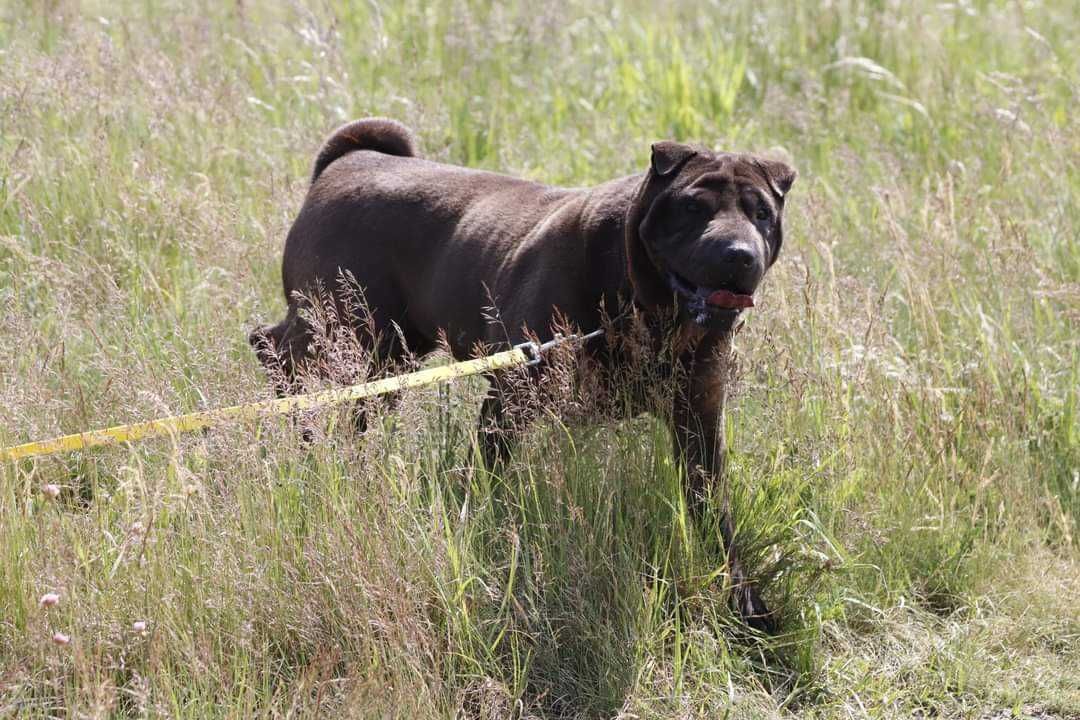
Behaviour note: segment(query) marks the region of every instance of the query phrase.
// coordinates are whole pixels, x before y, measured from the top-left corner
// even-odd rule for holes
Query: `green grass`
[[[565,184],[588,184],[644,168],[650,142],[669,137],[789,155],[801,174],[787,208],[787,245],[739,342],[740,372],[728,418],[731,478],[743,542],[783,625],[776,638],[748,637],[728,610],[716,533],[688,521],[664,428],[648,418],[594,428],[545,423],[528,437],[515,470],[498,479],[475,470],[470,437],[478,386],[414,393],[361,441],[334,421],[306,448],[287,421],[0,467],[0,717],[59,715],[458,717],[992,717],[1004,711],[1080,716],[1080,78],[1080,14],[1069,1],[989,2],[682,3],[660,10],[651,3],[319,2],[309,11],[294,3],[53,0],[0,7],[0,444],[261,398],[269,391],[244,338],[256,323],[281,317],[279,254],[321,140],[340,121],[371,114],[395,116],[418,130],[425,156]],[[60,592],[58,607],[37,607],[43,593]],[[47,482],[63,487],[55,502],[39,490]],[[63,648],[49,642],[55,630],[72,636]]]

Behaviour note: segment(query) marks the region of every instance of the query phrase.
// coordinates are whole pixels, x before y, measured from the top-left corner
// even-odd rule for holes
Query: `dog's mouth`
[[[737,293],[723,288],[709,288],[698,286],[674,271],[669,271],[668,275],[670,287],[683,299],[685,306],[694,322],[703,327],[711,325],[714,319],[723,319],[732,320],[741,310],[754,306],[753,295]]]

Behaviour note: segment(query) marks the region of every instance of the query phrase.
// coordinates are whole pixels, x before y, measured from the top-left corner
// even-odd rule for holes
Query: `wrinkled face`
[[[754,306],[754,296],[765,274],[776,259],[782,243],[781,215],[785,196],[795,178],[795,171],[782,163],[750,155],[716,154],[702,149],[674,143],[654,144],[651,181],[656,184],[637,231],[650,261],[679,304],[683,319],[711,329],[729,330],[745,308]]]

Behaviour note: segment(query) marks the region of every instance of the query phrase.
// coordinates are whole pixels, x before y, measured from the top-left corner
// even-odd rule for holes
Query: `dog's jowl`
[[[530,338],[551,339],[557,322],[592,331],[608,319],[608,334],[590,342],[583,352],[599,366],[617,370],[634,356],[619,350],[619,333],[632,323],[645,328],[656,355],[671,358],[665,367],[682,384],[665,413],[686,471],[688,499],[697,512],[722,470],[723,347],[781,249],[783,203],[797,173],[785,164],[753,155],[722,153],[675,142],[656,142],[646,171],[586,189],[563,189],[512,177],[437,163],[419,158],[411,131],[391,119],[364,119],[342,126],[326,141],[317,158],[308,195],[286,241],[282,274],[288,313],[280,323],[252,332],[251,342],[285,394],[316,351],[302,297],[318,288],[333,290],[343,275],[351,275],[361,289],[369,317],[356,333],[386,374],[407,351],[420,356],[436,349],[444,337],[455,358],[466,359],[480,347],[498,349]],[[725,501],[723,527],[738,610],[754,627],[769,628],[770,613],[738,562],[732,540],[734,526]],[[489,463],[511,450],[512,423],[505,418],[504,390],[494,382],[482,409],[481,443]]]

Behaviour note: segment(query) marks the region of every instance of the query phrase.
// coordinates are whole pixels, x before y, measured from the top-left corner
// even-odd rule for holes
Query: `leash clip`
[[[544,353],[550,349],[568,342],[575,342],[591,340],[604,334],[602,327],[585,335],[574,335],[565,336],[560,333],[555,333],[552,339],[541,344],[531,341],[524,342],[514,346],[514,349],[521,349],[528,359],[525,365],[530,367],[538,365],[542,362]]]
[[[526,355],[528,359],[525,365],[529,367],[539,365],[542,360],[542,348],[538,343],[531,341],[527,341],[514,346],[514,349],[520,350]]]

